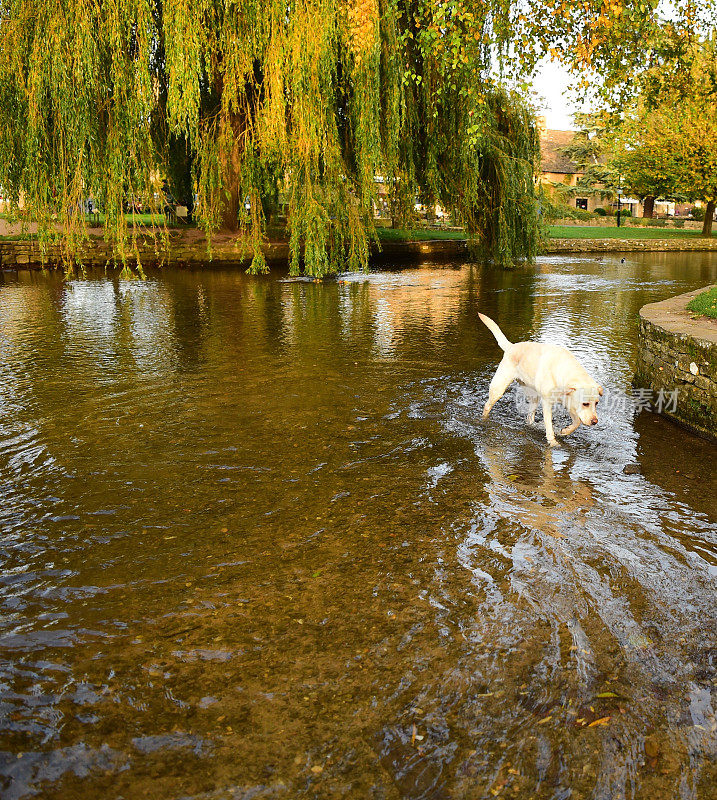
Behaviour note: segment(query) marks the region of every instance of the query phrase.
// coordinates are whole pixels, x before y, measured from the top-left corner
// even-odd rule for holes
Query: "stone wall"
[[[146,266],[161,265],[181,266],[196,265],[249,264],[251,256],[239,238],[219,235],[213,237],[210,249],[201,234],[194,232],[170,233],[168,248],[160,239],[144,238],[138,239],[137,248],[141,263]],[[549,239],[542,252],[549,254],[654,251],[717,251],[717,237],[710,239],[696,237],[684,239]],[[470,254],[467,240],[427,240],[410,242],[383,242],[381,248],[372,247],[371,262],[438,260],[468,258]],[[49,245],[43,255],[36,240],[0,240],[0,269],[10,269],[47,266],[60,266],[63,261],[60,245]],[[81,259],[83,264],[89,266],[103,266],[117,261],[117,255],[110,244],[99,237],[94,237],[83,243]],[[289,257],[288,243],[283,242],[267,242],[264,246],[264,253],[268,263],[287,265]],[[136,258],[128,257],[131,264]]]
[[[702,237],[667,239],[621,239],[608,237],[588,239],[577,238],[565,239],[548,239],[543,252],[549,254],[599,252],[651,252],[684,251],[717,251],[717,236],[710,239]]]
[[[661,390],[667,395],[677,389],[677,405],[675,411],[665,406],[661,412],[695,431],[717,441],[717,320],[696,316],[685,307],[694,296],[710,287],[705,288],[645,306],[640,310],[639,331],[639,346],[635,380],[636,386],[651,389],[655,394]]]
[[[702,231],[703,223],[697,220],[672,218],[659,220],[660,224],[653,224],[659,222],[657,218],[650,220],[640,217],[622,217],[621,226],[636,228],[646,228],[654,230],[665,229],[681,229],[697,231]],[[616,216],[607,216],[586,220],[580,220],[569,218],[558,219],[550,223],[553,225],[567,227],[595,227],[616,228]]]
[[[136,263],[138,254],[142,266],[168,265],[173,266],[239,264],[248,266],[251,261],[251,252],[239,238],[219,235],[213,236],[210,248],[202,235],[192,231],[192,235],[170,234],[168,246],[159,238],[155,240],[150,237],[138,239],[136,244],[137,254],[133,255],[129,244],[127,250],[128,263]],[[380,249],[372,247],[371,261],[399,261],[442,260],[468,257],[469,252],[466,240],[445,239],[408,242],[384,242]],[[62,251],[60,245],[49,245],[42,254],[38,242],[30,240],[0,240],[0,269],[32,268],[61,266],[63,262]],[[80,260],[84,266],[104,266],[118,260],[111,244],[95,236],[83,243]],[[268,242],[262,247],[268,264],[289,264],[289,247],[286,242]]]
[[[127,261],[134,265],[138,259],[143,266],[168,265],[181,266],[185,265],[215,263],[248,264],[251,260],[250,254],[239,239],[222,236],[215,237],[209,249],[204,238],[170,235],[168,245],[161,238],[141,237],[136,241],[136,253],[129,242],[127,248]],[[61,245],[47,245],[43,253],[35,240],[5,240],[0,242],[0,268],[7,269],[37,267],[56,267],[64,264]],[[93,236],[82,244],[79,260],[85,266],[104,266],[118,261],[118,256],[111,243]],[[264,250],[268,263],[288,261],[289,251],[287,243],[266,243]]]

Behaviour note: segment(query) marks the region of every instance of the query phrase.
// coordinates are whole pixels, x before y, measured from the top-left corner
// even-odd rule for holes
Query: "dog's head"
[[[565,404],[568,409],[577,415],[582,423],[587,426],[591,426],[597,424],[598,420],[597,413],[597,405],[603,393],[603,387],[597,384],[593,384],[588,386],[581,386],[569,387],[565,393]]]

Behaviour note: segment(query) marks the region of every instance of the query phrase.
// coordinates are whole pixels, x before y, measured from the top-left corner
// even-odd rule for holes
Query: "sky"
[[[571,114],[578,110],[563,94],[571,82],[571,78],[565,69],[555,62],[547,61],[542,64],[533,82],[534,89],[543,101],[538,113],[546,116],[546,125],[548,129],[563,130],[574,130]]]

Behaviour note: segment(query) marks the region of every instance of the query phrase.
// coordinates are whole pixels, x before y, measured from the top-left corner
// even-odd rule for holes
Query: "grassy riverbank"
[[[380,241],[391,242],[427,241],[432,240],[466,240],[467,236],[464,230],[446,230],[435,228],[398,229],[378,227],[377,232]]]
[[[713,319],[717,319],[717,285],[695,297],[687,304],[687,309],[702,315]]]
[[[571,226],[549,226],[548,231],[549,237],[555,239],[626,239],[645,240],[670,239],[692,239],[701,237],[701,231],[658,227],[627,227]]]

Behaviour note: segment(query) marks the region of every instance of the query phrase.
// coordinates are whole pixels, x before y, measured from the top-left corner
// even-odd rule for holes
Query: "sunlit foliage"
[[[108,221],[107,231],[123,255],[128,244],[122,205],[137,197],[144,205],[156,201],[158,177],[167,176],[176,197],[191,206],[196,195],[195,219],[208,231],[240,229],[254,254],[252,270],[265,269],[261,248],[268,217],[285,205],[294,269],[320,276],[337,269],[366,267],[379,177],[389,189],[394,217],[408,218],[417,199],[453,210],[485,253],[502,265],[533,254],[536,240],[534,187],[538,143],[530,110],[502,77],[531,66],[538,54],[551,47],[581,63],[606,53],[615,33],[633,43],[652,12],[652,2],[547,0],[512,3],[501,0],[255,0],[0,0],[0,183],[5,193],[48,233],[58,219],[70,257],[83,230],[82,200],[90,195],[100,201]]]
[[[707,206],[703,234],[710,235],[717,194],[717,42],[713,13],[716,6],[713,2],[699,6],[687,2],[672,19],[665,21],[653,31],[642,70],[635,76],[632,102],[612,112],[613,124],[606,155],[613,172],[620,175],[628,189],[642,195],[677,199],[702,200]]]

